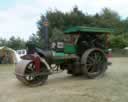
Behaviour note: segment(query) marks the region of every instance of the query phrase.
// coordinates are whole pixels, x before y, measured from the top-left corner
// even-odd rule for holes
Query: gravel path
[[[0,102],[128,102],[128,58],[113,58],[112,61],[112,66],[110,66],[105,75],[101,78],[90,80],[84,78],[78,77],[73,77],[69,75],[68,75],[64,72],[50,76],[46,84],[42,86],[33,88],[25,86],[18,81],[15,77],[14,72],[14,66],[9,65],[7,66],[3,66],[5,65],[0,66],[0,82],[1,80],[0,87]]]

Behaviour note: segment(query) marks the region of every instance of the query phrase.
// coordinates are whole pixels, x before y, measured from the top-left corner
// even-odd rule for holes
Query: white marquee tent
[[[3,64],[12,64],[16,63],[21,60],[19,56],[16,52],[16,51],[10,48],[3,46],[4,47],[0,47],[0,63]]]

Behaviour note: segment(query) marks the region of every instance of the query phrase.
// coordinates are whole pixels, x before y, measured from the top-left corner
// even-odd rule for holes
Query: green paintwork
[[[65,58],[66,54],[76,54],[76,45],[68,44],[67,43],[64,47],[64,52],[53,52],[53,55],[54,63],[59,64],[64,63],[66,59]]]
[[[76,54],[76,45],[69,44],[65,44],[64,49],[64,53],[67,54]]]
[[[106,28],[101,28],[91,27],[79,26],[75,26],[77,27],[72,27],[64,31],[65,34],[69,34],[83,32],[91,32],[95,34],[96,33],[110,33],[114,32],[114,30]]]
[[[66,55],[62,52],[54,52],[54,57],[56,57],[60,58],[65,56]],[[53,61],[55,62],[54,63],[58,64],[63,63],[64,63],[64,59],[57,59]]]
[[[63,57],[64,55],[64,53],[60,52],[55,52],[55,56],[58,56]]]

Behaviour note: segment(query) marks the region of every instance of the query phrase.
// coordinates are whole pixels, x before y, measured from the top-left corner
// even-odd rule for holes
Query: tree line
[[[120,15],[116,12],[110,9],[106,8],[102,9],[102,11],[93,15],[87,14],[89,13],[84,13],[83,11],[79,10],[79,8],[75,6],[70,12],[62,12],[58,10],[48,10],[46,14],[46,15],[41,14],[40,19],[37,23],[38,31],[34,34],[31,35],[28,41],[23,41],[22,39],[13,37],[9,39],[9,41],[4,40],[6,39],[0,39],[0,46],[5,45],[14,49],[18,49],[25,48],[26,43],[32,44],[32,43],[39,47],[43,47],[44,43],[44,26],[43,22],[45,21],[45,16],[48,20],[49,24],[48,28],[49,40],[50,42],[56,40],[62,40],[64,35],[63,36],[63,31],[68,28],[74,26],[79,26],[96,27],[109,28],[114,30],[114,33],[110,35],[110,47],[113,48],[123,48],[128,46],[128,17],[124,19],[122,19]]]
[[[26,48],[26,41],[25,41],[22,39],[21,38],[12,36],[9,40],[0,38],[0,48],[2,46],[6,46],[15,50],[24,49]]]

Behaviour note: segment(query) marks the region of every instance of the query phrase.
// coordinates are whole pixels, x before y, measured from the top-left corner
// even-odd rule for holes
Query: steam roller
[[[79,26],[75,27],[72,27],[64,31],[65,35],[63,41],[58,41],[52,42],[52,45],[55,45],[50,48],[51,47],[47,45],[48,39],[46,39],[45,43],[47,46],[43,49],[38,48],[34,47],[34,53],[28,53],[27,55],[23,56],[22,57],[22,61],[18,62],[16,66],[15,72],[17,79],[26,85],[31,86],[38,86],[44,84],[48,78],[49,75],[58,72],[62,72],[60,71],[66,70],[68,74],[70,74],[74,76],[85,76],[90,79],[93,79],[104,74],[108,67],[108,52],[109,34],[113,32],[112,31],[111,29],[103,28],[96,28],[90,27]],[[30,51],[32,51],[32,47],[29,47]],[[49,35],[47,34],[47,30],[46,28],[46,34],[44,35]],[[47,36],[45,37],[48,38]]]

